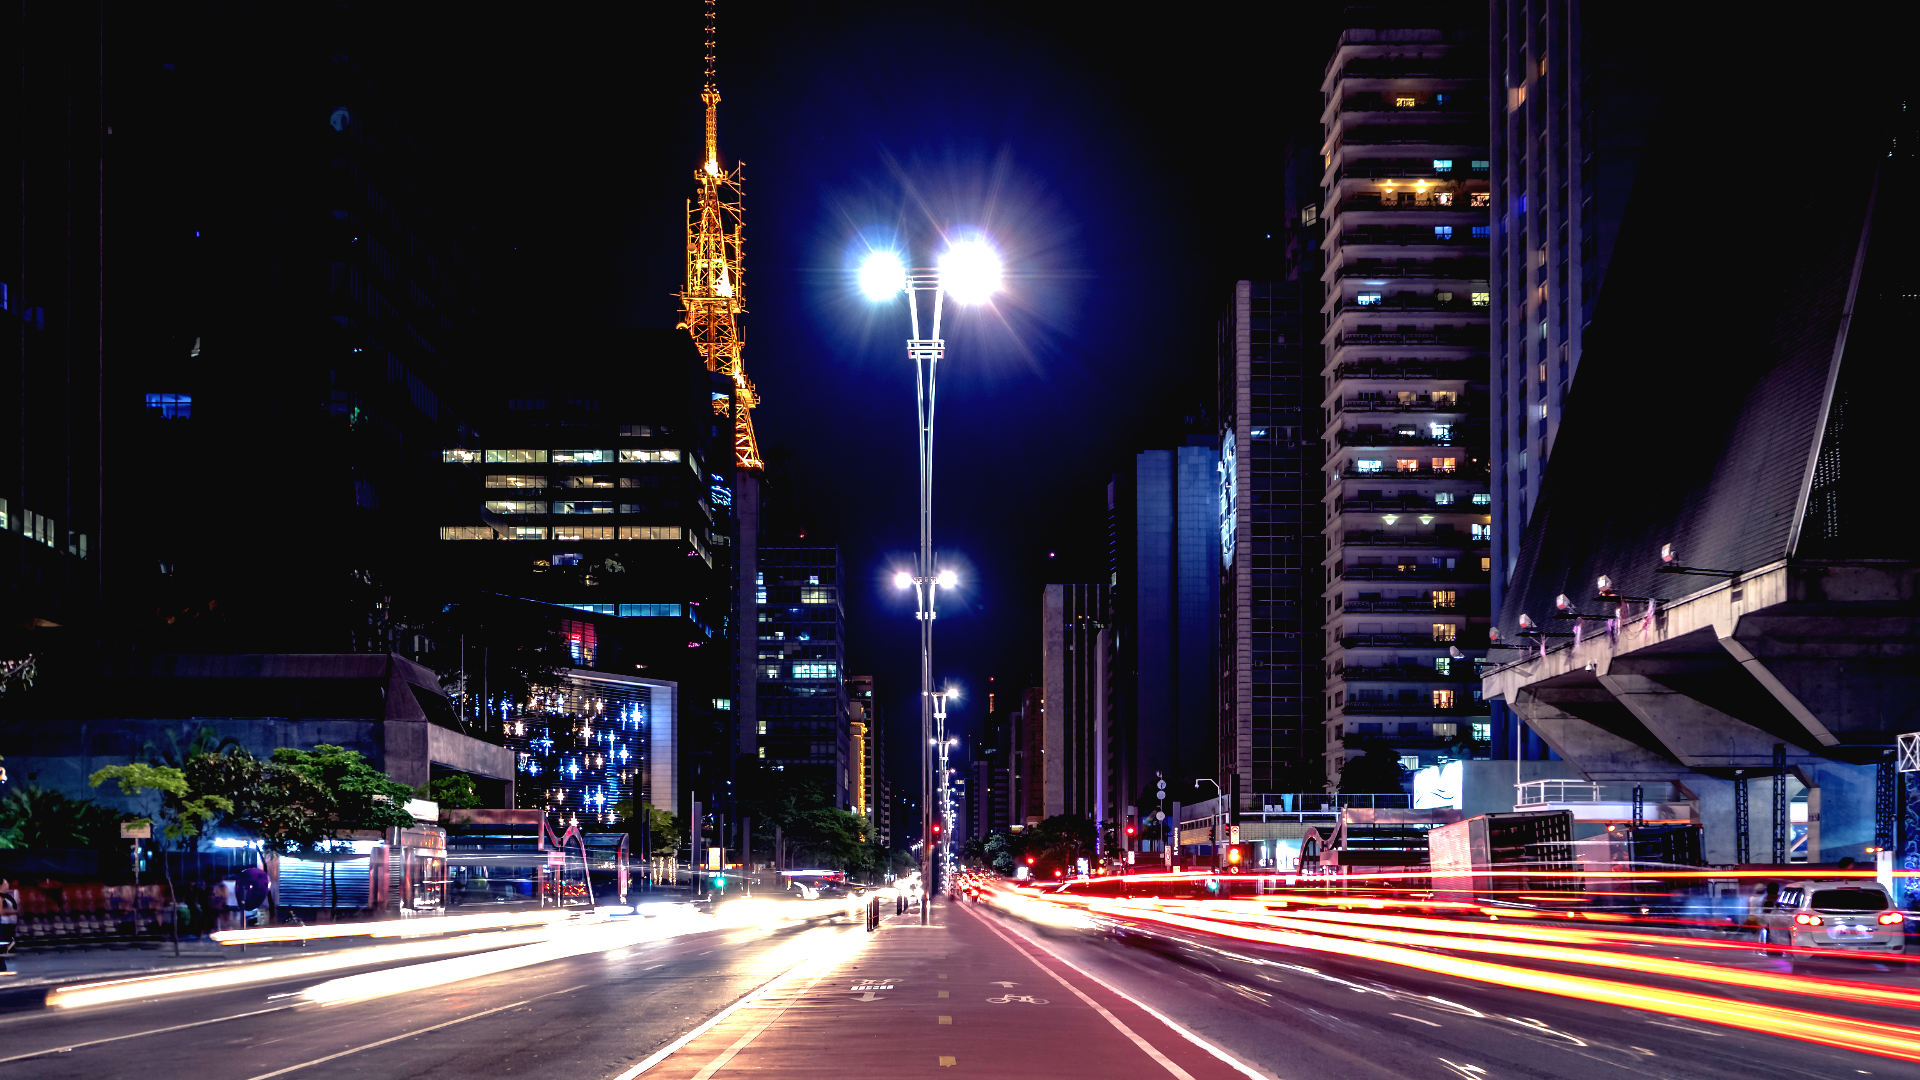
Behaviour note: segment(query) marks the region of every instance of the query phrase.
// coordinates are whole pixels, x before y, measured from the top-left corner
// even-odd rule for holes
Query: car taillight
[[[1823,924],[1824,920],[1820,915],[1807,913],[1801,913],[1796,915],[1794,920],[1797,924],[1809,926],[1818,926]]]
[[[1878,918],[1878,922],[1882,925],[1896,925],[1901,923],[1905,920],[1903,914],[1897,911],[1890,911],[1881,914]]]

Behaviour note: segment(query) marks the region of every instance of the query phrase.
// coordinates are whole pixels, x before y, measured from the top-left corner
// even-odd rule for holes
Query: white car
[[[1815,949],[1831,955],[1896,954],[1905,952],[1905,918],[1878,884],[1853,880],[1807,880],[1784,883],[1770,904],[1763,899],[1759,914],[1761,953],[1780,956],[1783,947],[1791,949]],[[1789,959],[1811,959],[1810,953],[1788,953]]]

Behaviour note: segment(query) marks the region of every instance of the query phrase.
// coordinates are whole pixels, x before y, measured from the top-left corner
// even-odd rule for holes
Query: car
[[[1784,949],[1814,949],[1829,955],[1875,955],[1905,953],[1905,915],[1894,907],[1887,893],[1877,883],[1843,879],[1785,881],[1771,899],[1762,898],[1758,916],[1760,949],[1764,955],[1781,955]],[[1805,960],[1813,955],[1809,953],[1788,953],[1790,960]]]

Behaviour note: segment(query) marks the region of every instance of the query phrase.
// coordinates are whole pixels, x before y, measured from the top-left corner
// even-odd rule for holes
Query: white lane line
[[[1173,1075],[1184,1080],[1194,1080],[1193,1077],[1099,1003],[1043,963],[997,928],[981,919],[983,924],[1036,966],[1077,996],[1150,1057]]]
[[[0,1058],[0,1063],[30,1059],[123,1040],[183,1030],[233,1020],[286,1010],[295,1007],[290,1004],[235,1015],[187,1023],[163,1028],[88,1041],[39,1051]]]
[[[1438,1028],[1444,1025],[1405,1014],[1394,1012],[1389,1014],[1390,1015],[1414,1022]]]
[[[805,965],[808,961],[804,959],[791,967],[780,972],[707,1020],[666,1045],[634,1066],[616,1076],[612,1080],[631,1080],[647,1071],[740,1009],[750,1006],[768,993],[772,985],[791,972]]]
[[[589,984],[581,984],[576,986],[475,1013],[352,1048],[319,1058],[249,1078],[249,1080],[265,1080],[392,1043],[526,1005],[534,1001],[580,989]]]
[[[711,1080],[715,1073],[728,1064],[742,1050],[780,1018],[794,1003],[811,991],[838,965],[830,964],[823,967],[805,987],[797,993],[789,995],[787,1001],[768,1018],[749,1030],[712,1061],[698,1071],[691,1080]]]
[[[1037,949],[1046,953],[1065,966],[1094,982],[1158,1020],[1170,1029],[1236,1071],[1254,1080],[1276,1080],[1273,1074],[1262,1072],[1241,1061],[1223,1049],[1207,1041],[1166,1015],[1068,960],[1036,941],[1020,935]],[[1007,938],[985,917],[963,906],[966,911],[1002,937]],[[1076,993],[1080,992],[1036,960],[1035,964]],[[1018,950],[1024,952],[1019,945],[1007,940]],[[1158,1057],[1158,1051],[1148,1050]],[[1116,1018],[1113,1023],[1120,1025]]]

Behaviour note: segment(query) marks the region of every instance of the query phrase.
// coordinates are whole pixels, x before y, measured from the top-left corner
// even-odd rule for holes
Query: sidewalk
[[[364,943],[360,938],[309,942],[303,951],[298,943],[257,944],[243,947],[224,947],[205,939],[180,942],[177,959],[171,942],[116,945],[23,948],[6,959],[11,972],[0,975],[0,994],[24,987],[47,987],[71,982],[130,977],[282,957]]]
[[[960,901],[935,901],[932,926],[921,927],[917,915],[895,916],[844,952],[803,965],[748,998],[666,1056],[646,1060],[617,1079],[628,1080],[644,1072],[649,1080],[700,1080],[735,1075],[817,1076],[842,1080],[849,1075],[951,1078],[960,1075],[1057,1080],[1063,1073],[1136,1079],[1243,1080],[1247,1075],[1120,995],[1054,958],[1023,934],[1021,924]]]

